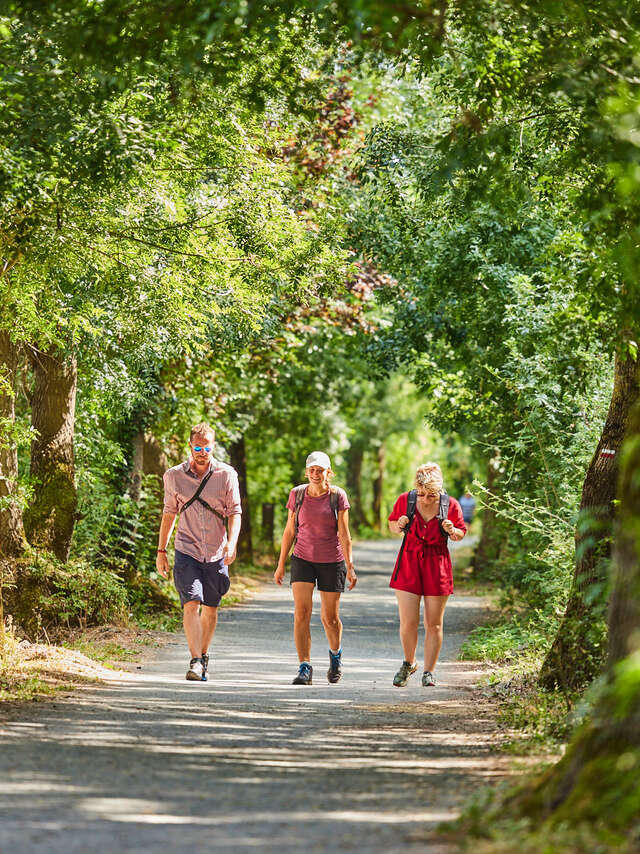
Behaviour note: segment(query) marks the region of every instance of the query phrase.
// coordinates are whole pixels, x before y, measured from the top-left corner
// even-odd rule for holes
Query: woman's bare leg
[[[332,592],[320,591],[321,601],[321,618],[322,622],[330,649],[336,651],[340,649],[343,626],[339,616],[340,592]]]
[[[315,585],[309,582],[302,582],[298,581],[291,584],[294,601],[294,637],[296,648],[300,662],[310,661],[311,640],[310,625],[310,620],[312,612],[312,598]]]
[[[424,671],[434,672],[443,641],[443,618],[448,596],[425,596],[424,618],[425,630],[424,659]]]
[[[395,590],[398,605],[400,624],[400,637],[405,661],[414,664],[418,637],[418,631],[420,615],[420,596],[405,591]]]

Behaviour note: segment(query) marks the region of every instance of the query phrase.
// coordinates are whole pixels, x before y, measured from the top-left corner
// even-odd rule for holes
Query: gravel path
[[[249,604],[222,612],[212,656],[213,670],[209,683],[187,683],[184,678],[188,654],[180,636],[136,673],[114,673],[108,685],[85,688],[67,700],[30,707],[0,725],[0,854],[99,852],[278,852],[439,852],[447,849],[430,834],[437,823],[455,816],[463,799],[482,783],[505,773],[505,761],[492,754],[495,726],[472,686],[479,673],[472,664],[456,661],[462,639],[485,614],[484,602],[472,596],[452,596],[445,617],[445,641],[435,688],[422,689],[418,673],[404,690],[390,684],[401,658],[394,596],[386,586],[398,542],[360,544],[355,555],[360,581],[356,590],[342,597],[344,676],[337,686],[326,683],[327,649],[318,613],[312,617],[314,683],[310,688],[289,684],[298,667],[292,640],[292,602],[289,588],[266,587]]]

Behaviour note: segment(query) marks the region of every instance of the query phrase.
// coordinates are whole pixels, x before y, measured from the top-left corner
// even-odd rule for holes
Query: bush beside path
[[[358,588],[342,597],[344,677],[337,686],[326,683],[327,652],[318,609],[312,618],[314,683],[310,688],[290,685],[297,667],[292,638],[292,605],[289,588],[264,587],[248,604],[222,612],[213,650],[210,682],[199,684],[184,681],[188,652],[180,635],[133,673],[105,673],[108,685],[81,688],[73,697],[9,712],[0,729],[0,851],[16,852],[196,851],[271,852],[327,851],[392,852],[448,850],[446,841],[433,832],[439,822],[456,817],[465,799],[481,785],[509,774],[510,760],[496,751],[499,735],[493,711],[475,684],[483,669],[476,663],[456,660],[462,640],[487,615],[488,604],[479,597],[463,594],[451,598],[445,617],[445,640],[435,688],[422,689],[418,673],[404,690],[390,684],[401,658],[394,596],[386,585],[398,542],[381,541],[357,546]]]

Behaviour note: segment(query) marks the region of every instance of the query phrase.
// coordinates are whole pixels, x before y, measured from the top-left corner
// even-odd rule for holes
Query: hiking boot
[[[402,665],[394,677],[393,684],[396,687],[406,687],[409,678],[417,669],[417,663],[412,664],[406,661],[403,661]]]
[[[291,684],[298,685],[312,685],[312,677],[313,669],[311,665],[305,662],[305,663],[300,664],[299,670],[297,675]]]
[[[191,658],[189,668],[186,673],[186,679],[190,681],[203,681],[203,663],[200,657]]]
[[[208,677],[209,655],[208,654],[203,653],[201,658],[203,670],[201,679],[206,682]]]
[[[424,671],[422,678],[422,687],[428,687],[435,686],[435,680],[433,674],[429,671]]]
[[[328,683],[337,683],[340,679],[342,675],[341,660],[341,651],[335,654],[329,651],[330,661],[330,665],[327,674]]]

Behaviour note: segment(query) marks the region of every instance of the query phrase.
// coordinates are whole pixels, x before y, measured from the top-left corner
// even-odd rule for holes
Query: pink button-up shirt
[[[196,500],[181,514],[181,507],[193,496],[200,485],[201,479],[191,470],[190,463],[187,461],[168,470],[164,476],[164,512],[168,514],[180,514],[175,541],[175,549],[202,562],[218,561],[222,556],[227,540],[225,526],[222,520]],[[237,473],[232,467],[214,459],[208,468],[213,472],[200,495],[214,509],[224,517],[241,514],[241,505]]]

